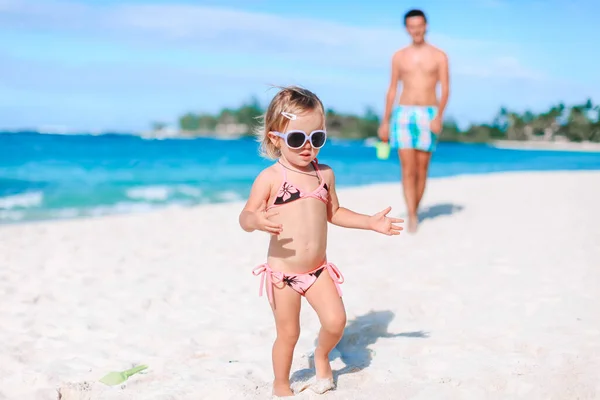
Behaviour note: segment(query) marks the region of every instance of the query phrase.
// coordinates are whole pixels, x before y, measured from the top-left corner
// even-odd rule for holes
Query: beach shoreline
[[[208,209],[221,206],[230,207],[236,206],[241,210],[244,204],[243,200],[236,199],[232,200],[227,200],[211,203],[203,203],[184,205],[175,203],[158,205],[151,208],[140,208],[139,210],[115,212],[95,215],[81,215],[65,216],[39,219],[4,221],[0,222],[0,230],[14,226],[47,224],[76,222],[85,221],[91,221],[101,219],[126,218],[133,217],[133,218],[146,216],[158,213],[176,213],[173,215],[180,215],[177,213],[185,213],[197,209]],[[462,173],[450,176],[432,176],[428,178],[428,182],[451,179],[456,178],[494,176],[529,174],[546,174],[578,172],[592,172],[597,170],[551,170],[529,171],[505,171],[469,173]],[[396,190],[401,187],[401,181],[396,182],[380,182],[363,184],[338,186],[338,190],[343,192],[348,191],[352,193],[357,190],[385,190],[389,188]]]
[[[599,171],[559,172],[554,171],[469,175],[432,179],[425,195],[419,233],[392,238],[374,233],[330,227],[328,255],[347,278],[342,287],[349,320],[343,338],[332,355],[338,389],[321,397],[325,399],[387,399],[474,398],[499,399],[595,398],[600,392],[600,385],[593,371],[600,369],[600,330],[596,323],[600,308],[600,272],[597,267],[600,251],[597,200],[600,196]],[[259,232],[250,235],[239,228],[237,220],[242,201],[83,219],[59,220],[0,226],[0,338],[6,345],[0,356],[0,398],[55,400],[59,389],[65,399],[268,399],[272,377],[270,348],[276,332],[266,298],[258,297],[259,280],[250,271],[265,259],[269,237]],[[338,188],[341,204],[359,212],[374,213],[391,204],[393,216],[404,212],[400,183]],[[304,300],[301,316],[303,326],[292,369],[294,379],[311,375],[309,359],[319,330],[318,319]],[[148,370],[129,379],[123,387],[106,387],[96,381],[108,372],[128,369],[134,364],[149,364]],[[312,398],[306,393],[295,398]]]
[[[564,151],[587,152],[600,152],[600,143],[592,142],[581,142],[559,141],[554,141],[550,142],[546,141],[534,141],[530,140],[526,141],[508,140],[498,140],[487,143],[491,146],[501,149],[528,150]]]

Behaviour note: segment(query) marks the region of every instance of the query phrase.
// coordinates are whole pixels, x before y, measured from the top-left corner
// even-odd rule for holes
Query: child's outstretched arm
[[[253,184],[250,195],[245,206],[239,216],[239,223],[243,230],[247,232],[251,232],[255,230],[260,230],[275,235],[281,234],[282,229],[282,225],[269,220],[279,212],[271,210],[266,212],[267,202],[270,196],[272,179],[270,170],[264,170],[258,176]]]
[[[343,227],[348,228],[371,230],[388,235],[399,235],[403,228],[397,225],[405,221],[401,219],[386,217],[391,210],[391,206],[371,216],[358,213],[340,206],[335,187],[335,177],[331,168],[327,172],[330,174],[330,187],[329,192],[330,200],[328,204],[328,219],[332,224]]]

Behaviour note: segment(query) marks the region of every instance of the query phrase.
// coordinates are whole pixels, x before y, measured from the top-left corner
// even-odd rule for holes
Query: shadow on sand
[[[419,221],[421,222],[427,219],[433,219],[440,216],[452,215],[461,211],[465,208],[461,205],[458,205],[450,203],[444,203],[440,204],[436,204],[431,206],[426,207],[418,212]]]
[[[345,374],[357,372],[368,367],[371,363],[373,356],[373,351],[368,347],[376,343],[379,338],[388,338],[388,339],[401,337],[410,338],[425,338],[430,337],[428,333],[423,331],[409,332],[405,332],[393,334],[388,332],[388,327],[391,321],[394,317],[394,313],[390,311],[372,311],[367,314],[358,317],[348,322],[342,338],[334,350],[330,353],[330,361],[340,358],[345,365],[342,369],[333,372],[335,381],[337,382],[338,377]],[[313,357],[312,353],[309,359],[309,368],[296,371],[292,374],[291,381],[304,381],[309,379],[315,375]]]

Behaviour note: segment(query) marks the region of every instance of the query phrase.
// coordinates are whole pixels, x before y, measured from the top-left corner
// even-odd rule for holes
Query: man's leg
[[[408,232],[415,232],[418,221],[417,218],[418,192],[417,179],[417,151],[413,149],[400,149],[399,154],[401,166],[403,190],[408,213]]]
[[[428,170],[432,153],[418,150],[416,152],[416,185],[417,189],[416,204],[417,211],[425,191],[426,186],[426,182],[428,175]]]
[[[417,145],[415,147],[420,149],[416,151],[415,159],[416,167],[416,185],[417,189],[416,202],[416,211],[418,209],[424,194],[426,186],[426,182],[428,177],[428,170],[432,153],[434,151],[437,141],[437,135],[430,130],[432,120],[437,112],[436,107],[426,107],[421,109],[418,115],[418,122],[416,128]]]

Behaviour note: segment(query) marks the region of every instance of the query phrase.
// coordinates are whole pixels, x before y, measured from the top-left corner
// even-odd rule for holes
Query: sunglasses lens
[[[318,148],[322,147],[325,143],[326,139],[326,133],[323,131],[317,131],[312,134],[311,139],[311,140],[313,147]]]
[[[306,138],[304,134],[300,132],[293,132],[288,134],[287,139],[287,145],[291,148],[295,148],[295,149],[299,148],[303,146]]]

